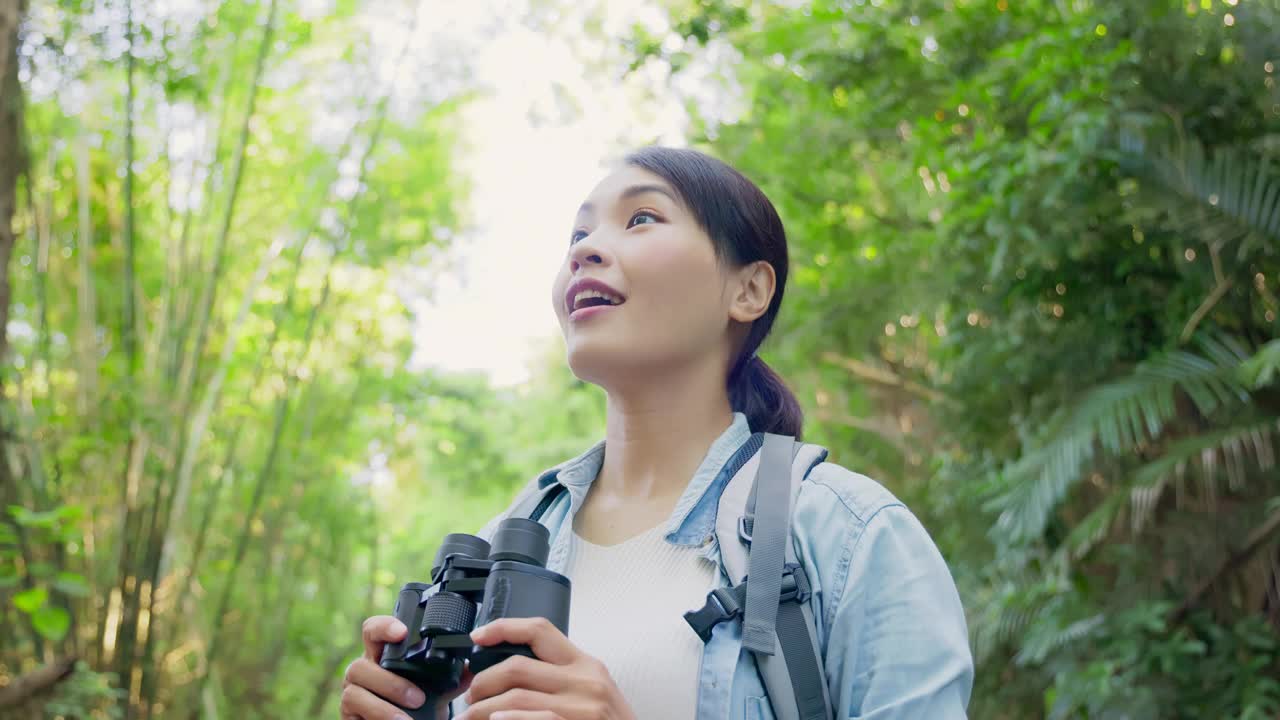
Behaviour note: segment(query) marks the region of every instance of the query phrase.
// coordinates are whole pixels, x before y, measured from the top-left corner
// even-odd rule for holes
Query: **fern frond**
[[[1025,637],[1021,648],[1015,657],[1015,661],[1021,665],[1031,663],[1040,664],[1051,654],[1092,635],[1106,620],[1106,613],[1100,613],[1072,622],[1064,627],[1047,627],[1045,622],[1032,627]]]
[[[1000,512],[996,528],[1016,539],[1028,539],[1039,535],[1057,504],[1077,482],[1100,448],[1111,455],[1122,455],[1156,439],[1177,413],[1176,396],[1181,391],[1194,403],[1200,413],[1207,416],[1225,404],[1248,402],[1248,392],[1239,377],[1241,364],[1249,360],[1248,355],[1234,342],[1201,340],[1204,356],[1177,349],[1140,365],[1129,377],[1093,389],[1077,406],[1057,412],[1040,435],[1039,444],[1026,451],[1020,459],[1006,469],[997,485],[1004,490],[986,506]]]
[[[1239,243],[1239,254],[1243,255],[1253,248],[1280,242],[1280,175],[1273,168],[1270,157],[1243,147],[1218,148],[1211,153],[1194,138],[1152,147],[1140,135],[1128,135],[1121,140],[1129,169],[1155,187],[1156,191],[1148,196],[1176,221],[1177,225],[1197,235],[1207,244]]]
[[[1262,347],[1255,355],[1242,365],[1242,378],[1246,385],[1255,389],[1270,385],[1280,371],[1280,339],[1271,341]]]
[[[1127,505],[1130,509],[1130,530],[1135,533],[1141,532],[1152,517],[1165,489],[1171,484],[1180,483],[1189,467],[1196,469],[1207,488],[1217,482],[1218,466],[1223,467],[1233,488],[1238,488],[1247,476],[1249,466],[1264,472],[1275,467],[1276,458],[1274,438],[1280,431],[1280,423],[1275,418],[1219,430],[1183,439],[1169,445],[1157,459],[1130,473],[1130,481],[1109,496],[1076,525],[1064,544],[1064,549],[1074,560],[1082,557],[1109,533],[1117,518]]]

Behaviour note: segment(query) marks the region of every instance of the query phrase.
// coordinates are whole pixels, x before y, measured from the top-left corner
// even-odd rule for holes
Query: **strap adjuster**
[[[749,546],[752,541],[752,531],[754,524],[754,515],[744,515],[739,518],[738,525],[738,535],[740,540],[745,544]]]
[[[801,603],[807,602],[811,595],[811,587],[806,573],[802,565],[798,563],[787,563],[784,568],[780,598],[780,602],[795,601]]]

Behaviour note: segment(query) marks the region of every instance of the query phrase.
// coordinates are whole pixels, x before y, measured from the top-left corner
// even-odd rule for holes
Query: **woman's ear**
[[[749,324],[763,315],[768,309],[776,287],[776,276],[772,264],[762,260],[747,265],[736,272],[731,292],[729,313],[732,320]]]

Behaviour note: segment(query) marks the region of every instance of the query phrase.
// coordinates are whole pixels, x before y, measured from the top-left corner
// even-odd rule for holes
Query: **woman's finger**
[[[340,710],[344,719],[354,717],[363,720],[408,720],[403,711],[375,695],[368,690],[355,684],[348,684],[343,691],[341,699]]]
[[[365,650],[365,656],[376,663],[380,661],[383,647],[386,643],[399,641],[403,639],[407,632],[406,626],[393,616],[385,615],[378,615],[367,618],[362,625],[362,638]]]
[[[553,695],[525,689],[514,689],[493,697],[479,702],[468,707],[462,715],[458,716],[457,720],[491,720],[496,713],[514,711],[550,713],[553,718],[556,714],[562,717],[581,717],[583,713],[573,711],[573,704],[576,700],[564,695]]]
[[[511,711],[499,711],[494,713],[490,716],[490,720],[564,720],[561,716],[549,711],[529,711],[513,710]]]
[[[570,680],[559,666],[522,656],[513,656],[476,675],[472,681],[466,700],[469,705],[500,694],[515,688],[520,688],[552,694],[560,692],[570,688]]]
[[[540,660],[558,665],[569,664],[579,657],[580,652],[564,635],[558,628],[545,618],[502,618],[475,629],[471,634],[472,641],[479,645],[488,646],[504,642],[519,645],[527,645]]]
[[[419,708],[425,701],[425,696],[422,690],[403,678],[381,667],[367,658],[361,657],[352,662],[347,669],[346,678],[347,684],[358,686],[371,692],[384,699],[398,704],[402,707],[411,708]]]

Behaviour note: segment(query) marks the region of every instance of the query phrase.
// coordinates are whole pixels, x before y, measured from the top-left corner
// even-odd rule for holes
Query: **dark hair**
[[[669,183],[713,242],[719,260],[736,268],[762,259],[772,265],[776,276],[776,291],[766,312],[753,322],[739,355],[731,366],[726,380],[732,409],[744,413],[753,431],[776,433],[801,437],[803,414],[799,403],[782,379],[754,353],[770,331],[781,305],[788,271],[788,252],[784,227],[772,203],[756,185],[724,162],[693,150],[651,146],[630,153],[623,162],[660,176]]]

